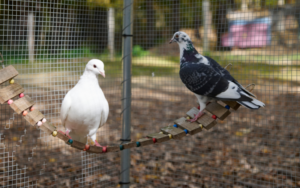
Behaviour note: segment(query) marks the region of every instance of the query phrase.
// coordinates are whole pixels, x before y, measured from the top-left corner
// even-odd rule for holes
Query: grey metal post
[[[124,0],[123,19],[123,77],[123,92],[122,101],[123,113],[122,136],[121,140],[125,143],[130,141],[131,135],[130,129],[131,127],[131,70],[132,48],[132,26],[133,4],[133,0]],[[121,175],[120,180],[121,188],[130,188],[130,149],[126,149],[121,152]]]

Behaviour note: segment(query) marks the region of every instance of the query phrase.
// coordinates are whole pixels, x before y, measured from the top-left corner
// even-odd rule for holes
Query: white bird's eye
[[[180,36],[177,34],[174,36],[177,38]]]
[[[95,68],[98,66],[94,65],[92,66]]]

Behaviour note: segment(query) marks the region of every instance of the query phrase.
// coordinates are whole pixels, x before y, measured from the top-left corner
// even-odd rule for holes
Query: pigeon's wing
[[[105,101],[103,101],[103,109],[101,115],[100,123],[99,128],[103,126],[106,122],[108,118],[109,110],[109,108],[107,100],[106,100],[104,97]]]
[[[235,78],[230,75],[229,71],[228,71],[221,66],[213,59],[207,56],[205,56],[208,60],[210,64],[210,65],[214,70],[220,74],[226,79],[232,82],[233,82],[239,86],[244,92],[253,97],[255,97],[255,95],[250,92],[243,87]]]
[[[99,85],[100,92],[98,96],[99,98],[99,106],[101,106],[101,112],[99,126],[98,128],[102,127],[106,122],[108,118],[109,112],[109,105],[107,100],[102,90]]]
[[[185,63],[181,65],[180,73],[180,77],[182,81],[186,86],[188,89],[197,94],[210,97],[214,97],[219,94],[227,90],[229,84],[227,80],[224,78],[217,72],[208,65],[206,65],[202,63]]]
[[[67,118],[69,110],[71,106],[72,102],[70,95],[70,93],[69,91],[63,100],[61,108],[61,117],[62,125],[65,126],[65,122]]]

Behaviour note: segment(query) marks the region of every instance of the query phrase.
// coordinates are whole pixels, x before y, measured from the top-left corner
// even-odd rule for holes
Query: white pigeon
[[[170,43],[175,42],[179,45],[180,51],[180,78],[187,88],[195,94],[198,100],[200,107],[199,113],[190,121],[193,122],[195,121],[204,114],[203,111],[206,107],[207,103],[213,100],[231,101],[235,101],[244,106],[250,109],[258,109],[265,106],[264,103],[254,98],[255,96],[244,88],[238,81],[233,78],[228,71],[219,65],[216,61],[209,57],[203,56],[197,52],[197,51],[194,47],[190,38],[186,33],[179,31],[174,34],[174,35],[170,42]]]
[[[104,64],[101,60],[95,59],[91,59],[87,64],[84,72],[77,84],[68,92],[63,100],[61,110],[61,118],[63,126],[67,129],[65,133],[70,139],[85,143],[87,142],[87,138],[90,137],[94,141],[96,146],[101,146],[96,140],[96,133],[98,129],[104,125],[107,120],[109,112],[109,106],[104,94],[99,85],[97,76],[100,74],[105,78]]]

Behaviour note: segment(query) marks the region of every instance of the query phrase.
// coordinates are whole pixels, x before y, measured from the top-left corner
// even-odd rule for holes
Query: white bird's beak
[[[104,72],[100,72],[100,73],[105,79],[105,73]]]

